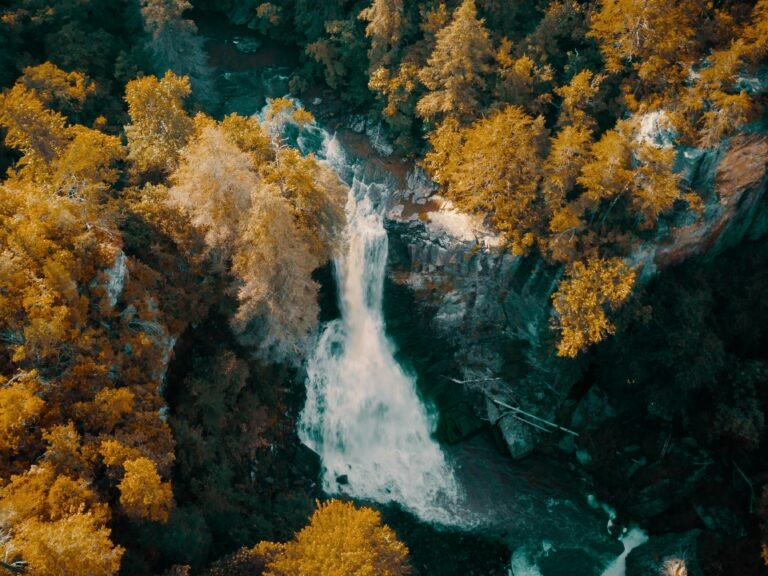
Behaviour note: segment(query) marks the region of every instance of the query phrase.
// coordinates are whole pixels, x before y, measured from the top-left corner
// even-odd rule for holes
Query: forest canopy
[[[708,198],[690,189],[678,163],[680,150],[714,149],[764,115],[765,98],[754,89],[768,57],[768,1],[498,0],[325,0],[143,0],[139,2],[8,0],[0,10],[0,477],[0,557],[25,563],[30,576],[163,572],[184,555],[155,534],[182,534],[201,557],[184,562],[197,574],[212,558],[264,540],[246,555],[265,574],[298,574],[325,564],[327,538],[362,561],[354,573],[408,574],[407,549],[374,511],[336,502],[320,505],[306,528],[289,538],[312,507],[293,487],[285,493],[254,486],[272,472],[254,471],[253,460],[269,460],[285,438],[293,371],[301,365],[321,314],[319,272],[333,258],[344,223],[345,188],[332,169],[289,145],[284,129],[305,130],[315,119],[291,97],[272,99],[261,117],[222,113],[222,92],[198,24],[214,13],[291,47],[301,55],[289,83],[294,96],[312,95],[319,84],[331,88],[342,110],[363,113],[383,123],[399,157],[417,162],[456,208],[479,216],[500,235],[503,252],[539,259],[562,272],[551,302],[553,352],[572,359],[617,331],[617,311],[631,300],[642,270],[634,256],[643,243],[702,216]],[[167,387],[177,343],[203,326],[214,331],[201,359],[177,371],[184,390]],[[292,507],[301,510],[275,529],[264,517]],[[238,404],[245,415],[231,418]]]

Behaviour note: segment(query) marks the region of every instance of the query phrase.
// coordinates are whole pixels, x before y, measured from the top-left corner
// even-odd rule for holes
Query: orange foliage
[[[575,357],[587,347],[602,340],[616,329],[606,316],[606,307],[616,309],[629,297],[636,277],[635,272],[618,259],[605,259],[595,258],[583,263],[579,261],[573,263],[566,271],[566,279],[561,281],[556,292],[552,296],[554,307],[557,312],[561,336],[558,346],[558,356]]]
[[[170,483],[162,481],[153,462],[144,457],[124,462],[125,474],[118,487],[120,491],[120,502],[129,517],[147,519],[153,521],[167,522],[172,505],[172,494]]]
[[[20,555],[28,564],[27,574],[34,576],[110,576],[117,573],[124,549],[113,545],[110,539],[110,530],[101,526],[97,518],[88,513],[77,513],[56,521],[48,522],[33,519],[21,524],[14,540],[14,546]]]
[[[5,452],[16,453],[24,448],[24,444],[29,435],[29,427],[38,419],[46,403],[36,394],[36,387],[21,383],[17,383],[10,386],[0,388],[0,451]]]
[[[265,576],[298,576],[308,574],[321,574],[329,576],[397,576],[411,573],[407,560],[408,550],[397,538],[394,532],[387,525],[382,525],[380,513],[369,508],[356,508],[352,503],[332,500],[320,505],[310,519],[310,524],[297,533],[294,540],[285,544],[262,542],[254,549],[254,553],[266,560]]]
[[[426,155],[424,164],[433,179],[445,187],[445,195],[462,209],[489,214],[494,225],[503,232],[512,250],[518,254],[524,254],[533,247],[542,224],[541,196],[539,190],[541,171],[540,147],[544,139],[544,119],[530,117],[520,107],[510,106],[462,130],[454,120],[446,120],[430,137],[433,150]]]

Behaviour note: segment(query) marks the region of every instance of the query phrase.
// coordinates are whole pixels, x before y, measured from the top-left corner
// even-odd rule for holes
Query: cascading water
[[[299,431],[301,440],[321,456],[323,467],[323,489],[330,494],[340,493],[384,503],[396,501],[423,519],[451,524],[452,512],[459,499],[459,489],[453,473],[439,445],[431,436],[433,422],[415,390],[413,379],[404,372],[394,357],[393,349],[385,334],[382,301],[388,245],[379,201],[387,189],[381,184],[363,182],[354,173],[354,167],[346,161],[336,140],[327,141],[322,156],[343,178],[351,175],[350,190],[346,208],[347,222],[342,250],[334,263],[341,294],[341,317],[327,325],[308,364],[307,399],[300,418]]]

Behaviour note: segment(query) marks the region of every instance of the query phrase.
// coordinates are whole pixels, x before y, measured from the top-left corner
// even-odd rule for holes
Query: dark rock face
[[[423,186],[409,192],[418,209],[406,219],[398,215],[409,211],[399,210],[386,222],[390,240],[389,272],[391,279],[413,290],[417,308],[428,309],[434,334],[453,345],[455,365],[462,367],[455,379],[489,399],[484,416],[495,423],[502,414],[492,400],[500,400],[552,421],[562,409],[569,411],[575,407],[567,398],[581,374],[580,363],[556,358],[553,348],[555,336],[550,326],[551,296],[563,271],[536,258],[519,258],[489,246],[488,231],[476,231],[476,241],[456,236],[429,223],[441,199],[428,197],[433,191]],[[705,200],[705,213],[698,219],[689,214],[678,215],[676,228],[660,227],[657,239],[640,246],[630,260],[640,269],[639,288],[648,283],[660,270],[696,257],[713,257],[745,239],[761,238],[768,230],[768,204],[764,199],[768,182],[768,136],[755,134],[739,137],[713,151],[687,150],[680,153],[679,165],[685,183],[699,192]],[[515,458],[531,453],[541,433],[536,429],[513,418],[503,418],[498,425]],[[602,418],[611,408],[590,397],[589,418]]]
[[[545,418],[553,419],[557,406],[565,399],[577,373],[573,363],[564,362],[552,353],[552,336],[549,326],[549,302],[561,272],[558,268],[548,266],[541,260],[519,258],[495,249],[478,249],[476,242],[455,239],[444,232],[435,234],[424,221],[417,219],[409,221],[388,220],[387,227],[390,239],[390,278],[414,290],[416,305],[428,309],[432,319],[432,329],[454,349],[454,365],[460,366],[460,373],[450,375],[474,392],[528,409]],[[512,417],[500,420],[500,428],[514,456],[526,456],[534,447],[534,438],[531,429]],[[496,422],[502,414],[491,401],[485,407],[483,416]]]
[[[701,575],[698,528],[731,542],[745,535],[748,519],[745,486],[733,481],[735,464],[719,462],[701,439],[688,436],[678,419],[698,416],[671,415],[658,396],[666,383],[658,382],[659,389],[638,389],[629,382],[618,384],[613,391],[595,385],[589,358],[567,361],[555,356],[550,301],[562,271],[535,258],[518,258],[494,248],[487,231],[475,230],[476,239],[433,225],[431,213],[439,209],[442,200],[429,192],[411,193],[413,205],[393,210],[386,224],[390,239],[389,278],[413,295],[407,315],[418,318],[445,355],[440,367],[455,394],[472,395],[476,420],[489,420],[515,460],[539,451],[580,470],[601,496],[619,508],[628,520],[639,522],[653,534],[649,542],[630,553],[627,563],[628,576],[652,574]],[[684,182],[705,199],[705,211],[699,218],[689,213],[675,214],[654,238],[639,247],[629,260],[639,271],[638,290],[648,285],[664,271],[694,260],[703,265],[736,246],[762,238],[768,231],[768,138],[762,134],[742,135],[713,151],[682,150],[678,159]],[[578,438],[561,432],[547,433],[496,404],[497,400],[578,432]],[[677,404],[691,401],[681,397]]]
[[[755,240],[763,236],[768,230],[768,205],[763,201],[768,183],[768,136],[757,134],[737,137],[727,146],[711,151],[685,152],[686,162],[684,172],[691,187],[698,191],[708,200],[704,217],[694,223],[675,229],[667,240],[660,243],[652,249],[654,266],[660,269],[683,262],[695,256],[714,257],[745,239]]]

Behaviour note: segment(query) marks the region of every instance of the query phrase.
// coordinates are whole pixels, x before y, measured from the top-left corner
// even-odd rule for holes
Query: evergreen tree
[[[487,86],[487,77],[492,70],[493,50],[488,32],[485,28],[483,20],[478,19],[474,0],[463,0],[462,4],[454,11],[452,22],[437,33],[435,47],[425,66],[419,73],[419,78],[429,91],[417,103],[417,111],[420,116],[428,120],[439,120],[445,118],[455,118],[462,122],[466,122],[479,115],[484,107],[484,92]]]
[[[370,74],[383,67],[388,69],[396,62],[399,45],[405,31],[406,22],[404,16],[403,0],[373,0],[371,6],[361,11],[359,15],[360,19],[368,22],[366,29],[366,36],[371,40],[371,47],[368,52]]]
[[[159,76],[171,71],[180,76],[187,76],[190,80],[193,97],[202,102],[210,103],[214,97],[214,89],[203,40],[197,33],[197,28],[193,21],[183,17],[184,12],[193,8],[188,0],[141,0],[141,12],[145,30],[149,36],[147,46],[152,56],[153,72]]]

